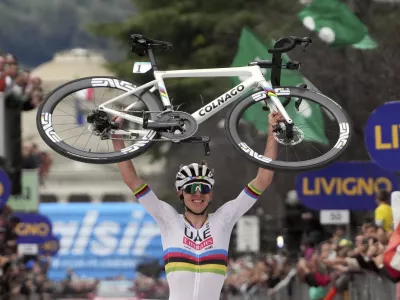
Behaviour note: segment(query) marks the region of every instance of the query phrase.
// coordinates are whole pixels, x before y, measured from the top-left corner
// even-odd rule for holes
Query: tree
[[[320,91],[333,99],[348,111],[354,123],[355,138],[342,159],[347,160],[369,160],[364,144],[364,126],[371,111],[386,101],[395,100],[400,93],[397,72],[400,68],[399,37],[397,30],[400,26],[400,20],[396,17],[400,11],[400,6],[368,2],[365,6],[362,0],[352,0],[360,10],[356,13],[368,27],[370,33],[379,45],[377,49],[366,51],[345,48],[337,49],[330,48],[305,28],[297,17],[297,13],[301,10],[301,6],[297,1],[221,0],[210,2],[187,0],[135,0],[135,5],[139,11],[138,15],[120,23],[99,25],[95,27],[95,33],[116,40],[126,49],[126,60],[112,65],[120,76],[131,79],[132,62],[148,58],[140,58],[128,52],[128,41],[130,33],[141,33],[148,37],[172,42],[176,48],[172,51],[158,56],[163,69],[175,69],[221,67],[230,66],[237,49],[237,44],[242,27],[247,25],[259,34],[265,41],[276,40],[284,35],[309,36],[313,37],[313,43],[305,53],[298,49],[290,53],[291,59],[301,61],[303,66],[301,71]],[[250,180],[256,171],[256,167],[245,160],[227,143],[222,129],[215,129],[223,116],[223,111],[201,126],[199,134],[210,135],[213,140],[210,161],[218,171],[219,183],[222,187],[230,186],[235,188],[223,190],[217,187],[215,199],[216,206],[235,196],[246,180]],[[174,79],[166,82],[169,94],[174,99],[174,104],[183,103],[187,104],[185,109],[191,112],[202,104],[198,93],[201,93],[205,102],[217,96],[229,87],[229,80]],[[296,173],[276,172],[273,185],[259,202],[269,213],[282,217],[282,200],[287,191],[294,188]],[[168,152],[168,161],[164,178],[171,178],[165,186],[173,186],[173,175],[181,162],[196,161],[204,158],[201,148],[194,145],[172,145],[173,152]],[[136,81],[150,79],[147,77],[136,77]]]

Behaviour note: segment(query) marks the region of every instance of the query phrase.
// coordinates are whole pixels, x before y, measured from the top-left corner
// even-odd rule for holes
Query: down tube
[[[200,124],[209,118],[229,104],[236,100],[251,88],[255,86],[255,82],[254,78],[250,78],[245,81],[241,83],[222,95],[206,105],[195,112],[192,115],[196,120],[198,124]]]

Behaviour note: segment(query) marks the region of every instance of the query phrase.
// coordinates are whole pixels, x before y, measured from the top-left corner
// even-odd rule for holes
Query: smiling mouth
[[[192,202],[198,203],[202,203],[205,201],[203,200],[192,200]]]

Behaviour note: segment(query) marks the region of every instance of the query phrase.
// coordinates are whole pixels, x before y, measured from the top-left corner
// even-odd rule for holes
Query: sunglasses
[[[198,191],[202,194],[207,194],[211,192],[211,185],[204,183],[190,183],[192,184],[188,184],[183,187],[183,191],[188,194],[194,194]]]

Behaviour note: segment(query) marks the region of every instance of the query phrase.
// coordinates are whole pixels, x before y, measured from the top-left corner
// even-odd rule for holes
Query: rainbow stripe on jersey
[[[150,192],[150,189],[146,183],[143,184],[138,188],[133,191],[134,194],[137,199],[139,199],[145,195],[149,192]]]
[[[256,201],[259,198],[262,193],[261,191],[260,191],[250,184],[249,184],[245,187],[244,191],[247,195],[255,199]]]
[[[225,275],[227,271],[228,253],[226,250],[220,249],[207,251],[200,254],[196,254],[192,252],[185,249],[179,248],[167,248],[164,252],[164,261],[165,269],[167,274],[172,272],[179,271],[184,271],[202,273],[213,273],[223,275]]]

